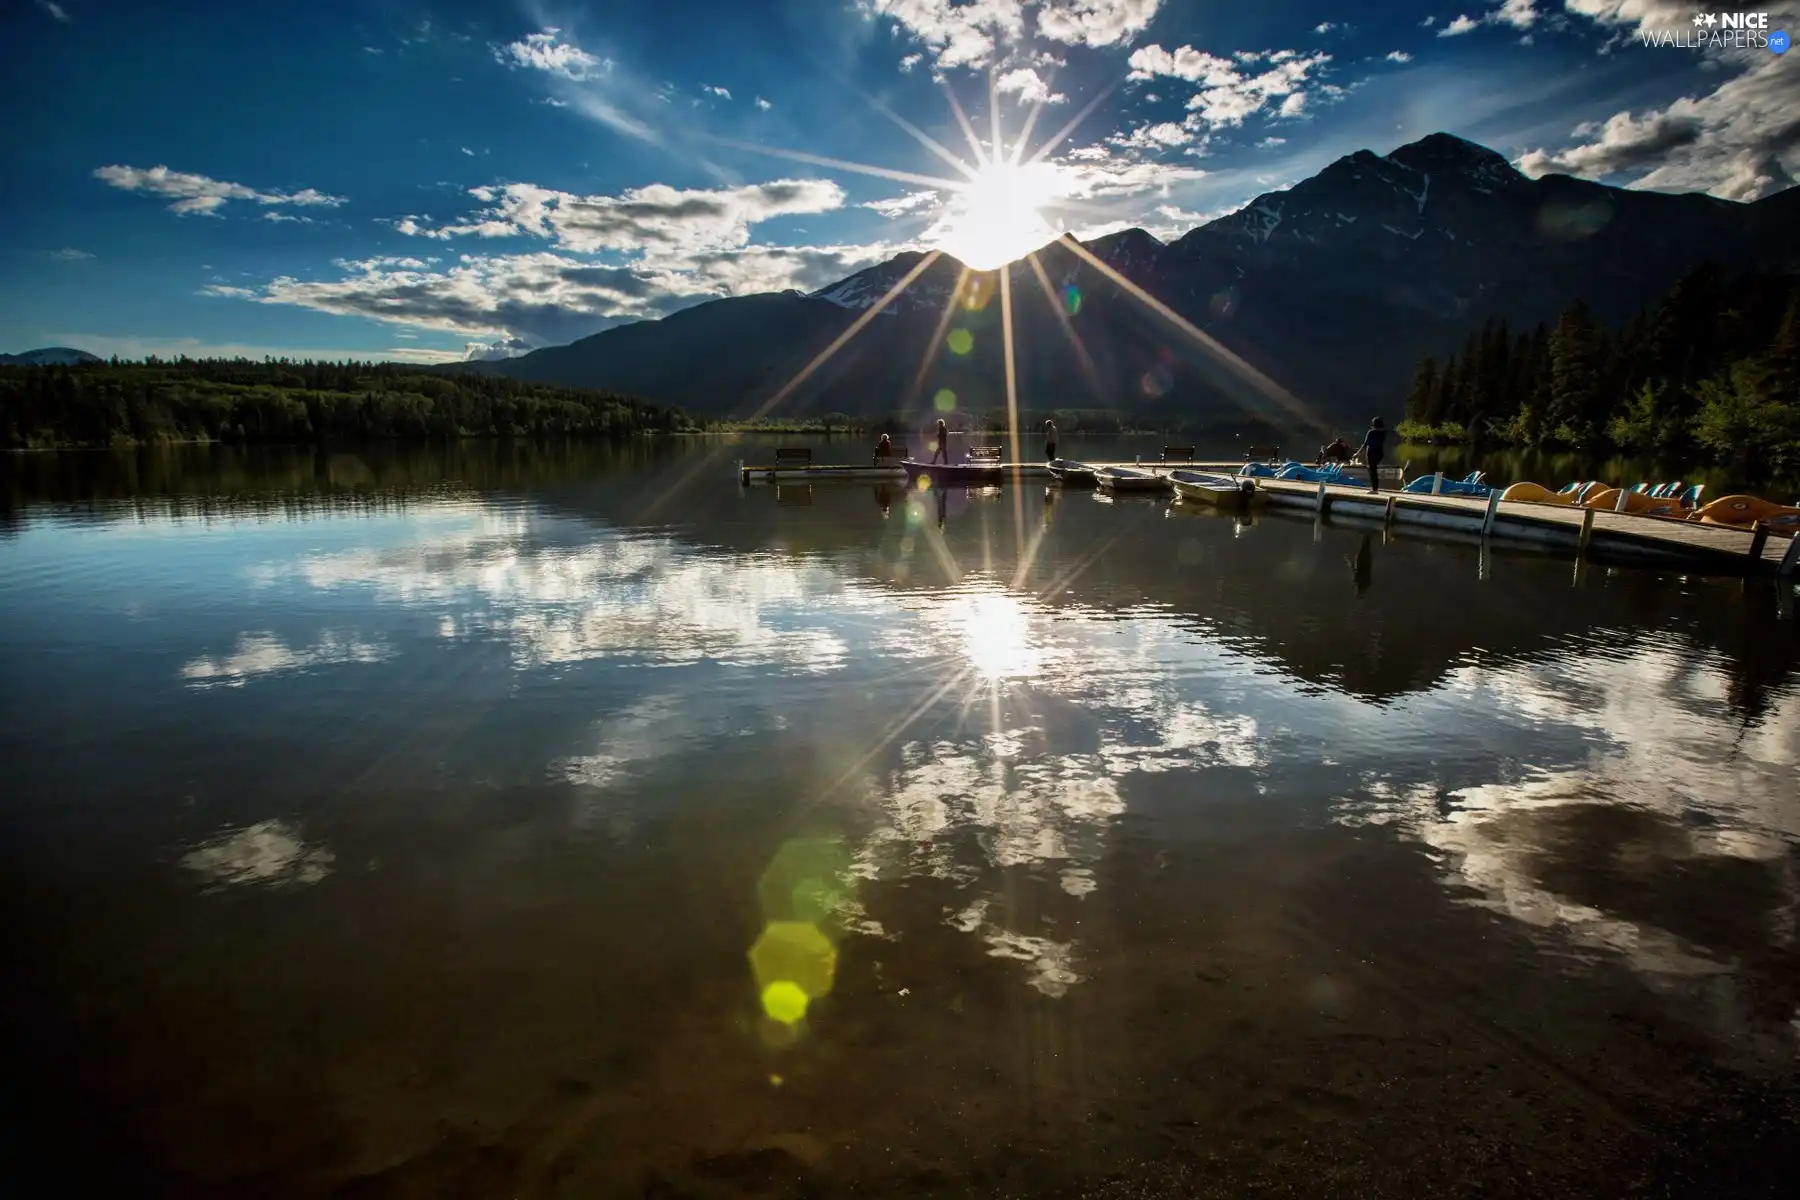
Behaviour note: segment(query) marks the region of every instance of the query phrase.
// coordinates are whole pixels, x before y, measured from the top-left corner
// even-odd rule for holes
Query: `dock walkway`
[[[1539,503],[1391,492],[1371,493],[1363,487],[1258,479],[1258,486],[1269,494],[1270,506],[1385,524],[1403,523],[1474,532],[1488,538],[1585,555],[1592,551],[1708,569],[1771,573],[1800,566],[1800,544],[1793,539],[1673,519]]]

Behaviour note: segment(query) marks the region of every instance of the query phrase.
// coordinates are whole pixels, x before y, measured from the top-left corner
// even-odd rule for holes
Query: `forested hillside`
[[[1676,462],[1710,461],[1731,464],[1754,474],[1800,471],[1800,280],[1791,275],[1731,274],[1714,264],[1687,273],[1664,298],[1621,329],[1606,327],[1580,302],[1571,305],[1555,324],[1517,333],[1498,320],[1470,335],[1461,352],[1442,362],[1422,356],[1408,394],[1403,437],[1466,440],[1652,455]]]
[[[152,360],[66,366],[0,367],[0,444],[12,448],[127,445],[172,441],[293,442],[543,435],[612,436],[687,429],[692,425],[680,410],[658,407],[610,392],[552,386],[475,373],[435,374],[410,365],[232,360]]]

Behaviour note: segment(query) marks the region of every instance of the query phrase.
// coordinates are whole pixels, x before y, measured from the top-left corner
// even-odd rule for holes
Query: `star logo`
[[[1705,18],[1705,22],[1708,27],[1715,25],[1717,19],[1715,15],[1711,14],[1707,14]]]
[[[1708,19],[1707,15],[1703,14],[1696,14],[1692,20],[1692,24],[1696,27],[1700,27],[1706,24]]]

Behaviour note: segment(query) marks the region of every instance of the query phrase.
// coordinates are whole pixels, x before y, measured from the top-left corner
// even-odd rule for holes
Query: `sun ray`
[[[988,78],[988,99],[991,133],[991,161],[998,163],[1006,160],[1002,137],[1000,103],[995,68],[990,66]]]
[[[1024,526],[1021,447],[1020,440],[1015,352],[1015,340],[1009,269],[1003,268],[999,273],[1002,316],[1002,335],[1010,456],[1013,467],[1012,492],[1014,500],[1015,552],[1022,558],[1024,551]]]
[[[954,116],[958,123],[980,167],[985,168],[990,162],[967,114],[957,98],[954,91],[945,79],[943,87]]]
[[[1072,237],[1063,238],[1062,244],[1131,295],[1185,334],[1210,355],[1293,417],[1316,429],[1326,429],[1325,424],[1301,401],[1262,372],[1096,256]]]
[[[1011,161],[1015,166],[1019,165],[1032,132],[1041,114],[1046,106],[1049,89],[1054,83],[1055,76],[1053,72],[1050,80],[1045,83],[1045,94],[1034,101],[1014,146]]]
[[[885,116],[920,143],[923,147],[968,177],[973,178],[976,171],[946,147],[917,126],[899,115],[883,102],[864,91],[848,80],[840,77],[840,81],[878,112]]]
[[[962,266],[957,281],[949,296],[904,402],[903,411],[909,411],[917,404],[928,372],[938,353],[971,272],[968,267]]]
[[[708,134],[698,134],[697,137],[740,150],[777,157],[808,164],[834,168],[902,182],[957,191],[967,189],[968,182],[879,167],[791,149],[766,146]]]
[[[877,316],[940,258],[940,251],[932,250],[924,255],[919,262],[816,356],[758,410],[754,419],[760,418],[783,400]]]
[[[1069,136],[1092,111],[1118,87],[1120,81],[1114,81],[1098,93],[1062,128],[1027,160],[1030,163],[1040,162],[1058,145]]]
[[[879,300],[863,313],[768,400],[758,407],[748,420],[761,419],[856,335],[937,260],[940,252],[933,250],[925,254],[914,268],[893,285]],[[647,519],[690,485],[703,472],[713,471],[728,451],[731,443],[725,444],[700,456],[696,464],[645,506],[637,520]]]
[[[1074,329],[1073,320],[1057,296],[1037,255],[1034,251],[1026,257],[1050,306],[1057,316],[1075,352],[1084,377],[1093,393],[1096,401],[1103,402],[1104,392],[1096,366],[1078,330]]]

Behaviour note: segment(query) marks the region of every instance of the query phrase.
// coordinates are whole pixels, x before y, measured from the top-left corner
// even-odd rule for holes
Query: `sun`
[[[929,243],[975,270],[992,270],[1021,257],[1058,236],[1041,211],[1068,193],[1060,172],[1053,164],[994,161],[980,166],[969,181],[956,190],[939,220],[925,236]]]

